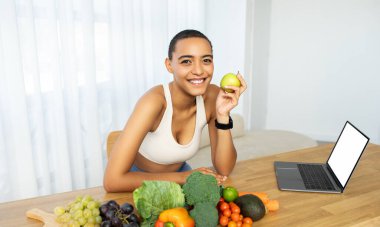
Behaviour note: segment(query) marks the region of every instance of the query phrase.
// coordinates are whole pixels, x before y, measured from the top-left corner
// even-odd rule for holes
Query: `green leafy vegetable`
[[[134,190],[133,195],[134,203],[143,221],[141,226],[153,226],[157,219],[161,211],[177,207],[183,207],[185,203],[185,198],[180,185],[174,182],[164,181],[144,181],[142,185],[138,188]]]

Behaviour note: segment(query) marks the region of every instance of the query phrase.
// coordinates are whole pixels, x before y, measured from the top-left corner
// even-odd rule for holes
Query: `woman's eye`
[[[192,62],[189,60],[184,60],[180,63],[183,64],[190,64]]]
[[[206,63],[212,63],[212,59],[204,59],[203,61]]]

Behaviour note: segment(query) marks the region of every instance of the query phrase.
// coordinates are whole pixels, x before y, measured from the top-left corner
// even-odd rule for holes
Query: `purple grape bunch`
[[[102,220],[101,227],[139,227],[139,219],[136,214],[133,213],[134,209],[134,207],[129,203],[125,203],[120,206],[116,201],[112,200],[111,200],[101,205],[99,209]]]

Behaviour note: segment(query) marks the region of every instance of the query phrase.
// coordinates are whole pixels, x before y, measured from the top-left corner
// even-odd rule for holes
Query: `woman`
[[[109,192],[131,191],[140,186],[144,180],[160,180],[173,181],[181,184],[185,183],[187,176],[194,171],[198,171],[215,176],[220,184],[230,174],[234,167],[237,155],[232,139],[230,130],[230,111],[237,105],[240,95],[246,88],[245,82],[239,73],[238,77],[242,85],[238,87],[227,87],[235,91],[231,93],[226,93],[217,86],[210,84],[214,70],[212,50],[212,44],[206,36],[195,30],[184,30],[176,35],[171,41],[169,46],[168,57],[165,61],[166,68],[173,76],[173,81],[168,84],[153,87],[140,98],[123,131],[113,148],[105,171],[104,182],[104,188]],[[211,148],[212,163],[216,171],[203,167],[194,170],[185,162],[198,151],[202,128],[208,123]]]

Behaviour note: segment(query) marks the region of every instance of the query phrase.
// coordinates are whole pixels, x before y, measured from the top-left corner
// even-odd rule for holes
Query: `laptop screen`
[[[347,121],[335,146],[327,162],[342,186],[344,188],[359,159],[367,144],[370,139],[362,133],[351,124]]]

